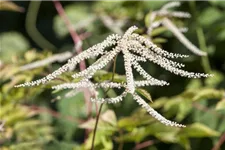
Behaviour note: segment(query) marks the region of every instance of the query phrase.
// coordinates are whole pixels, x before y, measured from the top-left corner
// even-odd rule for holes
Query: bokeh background
[[[145,69],[154,76],[172,83],[167,87],[147,87],[140,91],[148,100],[150,95],[153,102],[149,104],[166,117],[187,125],[187,128],[179,129],[164,126],[153,119],[133,101],[131,96],[127,96],[121,104],[109,105],[104,105],[104,110],[100,119],[95,145],[95,150],[109,150],[113,149],[136,150],[140,149],[147,150],[225,150],[225,96],[224,92],[225,82],[225,1],[182,2],[181,7],[174,9],[188,12],[193,16],[189,19],[180,19],[176,23],[189,29],[185,36],[194,44],[202,50],[208,53],[208,57],[201,57],[193,54],[168,31],[162,30],[155,31],[153,35],[145,35],[148,24],[147,20],[152,11],[158,9],[169,1],[128,1],[108,2],[104,1],[76,2],[62,1],[61,3],[74,28],[83,39],[82,50],[86,49],[94,44],[101,42],[106,36],[114,32],[121,33],[134,24],[139,27],[141,34],[152,37],[159,46],[171,52],[186,54],[190,54],[190,58],[179,60],[186,64],[186,70],[197,72],[213,73],[215,77],[204,79],[189,79],[175,76],[152,64],[144,64]],[[57,62],[33,69],[21,70],[21,66],[50,57],[55,54],[70,52],[75,54],[73,41],[64,22],[57,12],[53,2],[27,1],[0,1],[0,93],[0,120],[2,125],[0,132],[0,150],[12,149],[19,150],[41,149],[52,150],[69,150],[90,149],[92,133],[96,111],[94,103],[89,109],[85,101],[82,91],[69,99],[64,96],[67,91],[55,92],[48,86],[42,86],[27,88],[13,88],[16,84],[42,77],[56,69],[67,61]],[[118,56],[117,61],[116,73],[120,74],[117,78],[122,78],[124,73],[122,56]],[[113,68],[109,67],[108,73],[100,74],[100,79],[108,77]],[[109,90],[107,97],[114,97],[119,91]],[[70,72],[61,78],[68,82]],[[85,64],[90,65],[94,60],[88,60]]]

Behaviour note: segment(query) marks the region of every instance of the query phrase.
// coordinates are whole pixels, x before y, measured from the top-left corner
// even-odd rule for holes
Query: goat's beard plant
[[[47,83],[63,73],[68,71],[70,68],[74,68],[78,63],[86,59],[101,56],[97,61],[84,70],[73,75],[72,76],[73,78],[80,79],[78,82],[71,82],[58,85],[51,87],[54,89],[60,90],[61,89],[73,89],[88,88],[92,90],[96,90],[98,88],[123,88],[124,92],[120,95],[116,97],[112,98],[91,98],[92,102],[107,103],[116,103],[122,101],[125,96],[129,93],[132,95],[134,100],[140,105],[153,117],[162,123],[168,126],[185,127],[185,125],[179,124],[175,122],[168,120],[161,115],[152,108],[136,93],[135,89],[139,87],[150,86],[165,86],[170,84],[166,81],[155,79],[144,70],[139,63],[149,61],[154,63],[158,65],[168,71],[175,74],[183,77],[194,78],[207,77],[212,76],[208,74],[189,72],[182,69],[185,65],[174,61],[170,58],[185,58],[189,56],[185,55],[173,53],[170,53],[160,48],[154,44],[146,38],[133,32],[138,29],[136,26],[132,26],[127,30],[123,36],[115,34],[109,36],[102,42],[93,46],[74,57],[70,59],[67,63],[57,70],[43,78],[35,81],[27,82],[23,84],[18,85],[15,87],[35,86]],[[98,70],[102,69],[120,53],[122,53],[124,60],[126,82],[122,83],[115,82],[111,81],[106,81],[98,83],[94,83],[90,80],[94,77],[93,76]],[[134,69],[145,79],[137,81],[134,78],[132,69]],[[106,49],[110,48],[113,47],[110,51]]]

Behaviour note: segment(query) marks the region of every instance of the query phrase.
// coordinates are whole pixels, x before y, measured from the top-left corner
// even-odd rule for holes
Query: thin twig
[[[98,113],[96,117],[96,120],[94,129],[93,134],[92,143],[91,150],[94,150],[94,144],[96,133],[99,120],[101,111],[102,111],[102,108],[104,103],[101,103]]]
[[[61,18],[65,23],[73,40],[74,43],[76,44],[81,41],[79,36],[74,29],[71,23],[64,10],[64,9],[59,1],[55,0],[54,2],[53,0],[56,10],[57,8],[57,11]]]
[[[155,144],[155,141],[151,140],[147,140],[149,141],[146,141],[142,143],[137,144],[133,150],[139,150],[145,148],[154,144]]]
[[[217,143],[215,145],[212,149],[213,150],[219,150],[222,145],[225,141],[225,132],[224,132]]]
[[[104,103],[101,103],[99,110],[96,117],[95,127],[94,128],[92,141],[91,150],[94,150],[94,145],[96,133],[99,120],[102,109]],[[114,75],[116,70],[116,64],[117,54],[114,59],[113,68],[113,72],[111,81],[115,80],[114,79]],[[105,93],[107,93],[104,95],[107,95],[108,91],[109,93],[110,88],[108,88]]]
[[[118,150],[123,150],[124,142],[122,139],[119,144],[119,146]],[[120,137],[123,137],[123,131],[119,129],[119,133]]]

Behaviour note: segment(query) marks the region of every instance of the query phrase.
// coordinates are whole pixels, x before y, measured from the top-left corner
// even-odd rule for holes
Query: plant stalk
[[[103,103],[101,103],[98,113],[96,117],[95,127],[94,128],[92,141],[91,150],[94,150],[94,146],[95,138],[97,130],[97,128],[99,120],[103,105],[105,104]],[[114,59],[113,70],[112,78],[111,81],[115,80],[114,79],[114,77],[116,69],[116,64],[117,54]],[[110,88],[108,88],[105,93],[107,96],[108,91],[109,93]]]
[[[192,10],[193,17],[196,23],[196,31],[199,44],[201,50],[204,50],[202,51],[207,52],[207,47],[205,37],[203,31],[203,30],[199,25],[197,18],[196,5],[195,1],[192,1],[189,3]],[[201,63],[203,68],[206,73],[212,72],[211,71],[210,63],[208,57],[209,56],[202,56],[201,59]]]

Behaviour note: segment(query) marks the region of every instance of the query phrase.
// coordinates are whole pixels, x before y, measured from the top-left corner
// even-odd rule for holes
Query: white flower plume
[[[170,2],[166,4],[160,9],[152,12],[149,19],[150,19],[150,25],[148,28],[148,34],[150,35],[154,29],[162,25],[163,26],[165,27],[174,34],[175,37],[188,49],[193,53],[199,56],[206,56],[207,54],[207,53],[200,50],[185,37],[182,32],[185,32],[189,29],[187,28],[179,28],[169,19],[172,18],[190,18],[191,16],[191,14],[187,12],[179,11],[170,11],[169,9],[180,6],[180,2],[176,1],[178,2]],[[156,17],[158,17],[159,15],[160,19]]]
[[[122,37],[118,35],[114,34],[110,36],[105,40],[101,43],[95,45],[79,54],[68,61],[69,62],[57,70],[43,78],[35,81],[27,82],[23,84],[18,85],[15,87],[33,86],[41,84],[44,84],[60,75],[83,60],[88,59],[92,57],[101,56],[98,60],[84,70],[72,75],[73,78],[81,78],[80,82],[70,83],[66,83],[53,86],[52,88],[57,90],[66,89],[71,89],[88,88],[92,89],[103,88],[115,88],[119,89],[123,87],[124,91],[121,95],[113,98],[91,98],[91,101],[103,103],[103,102],[110,103],[116,103],[122,101],[125,96],[129,93],[133,96],[134,100],[140,105],[153,117],[162,123],[166,125],[180,127],[184,127],[184,125],[179,124],[175,122],[170,121],[165,118],[158,113],[152,108],[136,93],[135,89],[139,87],[148,86],[161,86],[170,85],[165,81],[160,80],[153,77],[145,71],[139,63],[149,61],[154,63],[158,65],[168,71],[174,74],[185,77],[192,78],[209,77],[209,74],[189,72],[182,69],[185,65],[174,61],[170,58],[184,58],[189,56],[180,54],[170,53],[158,47],[148,39],[133,32],[138,28],[135,26],[131,26],[125,33]],[[126,78],[126,82],[120,83],[106,81],[99,83],[94,83],[90,80],[97,71],[103,68],[119,54],[120,52],[123,56],[124,60],[125,74]],[[143,80],[136,81],[133,74],[133,68],[143,77]],[[114,47],[110,50],[109,49],[110,47]]]

